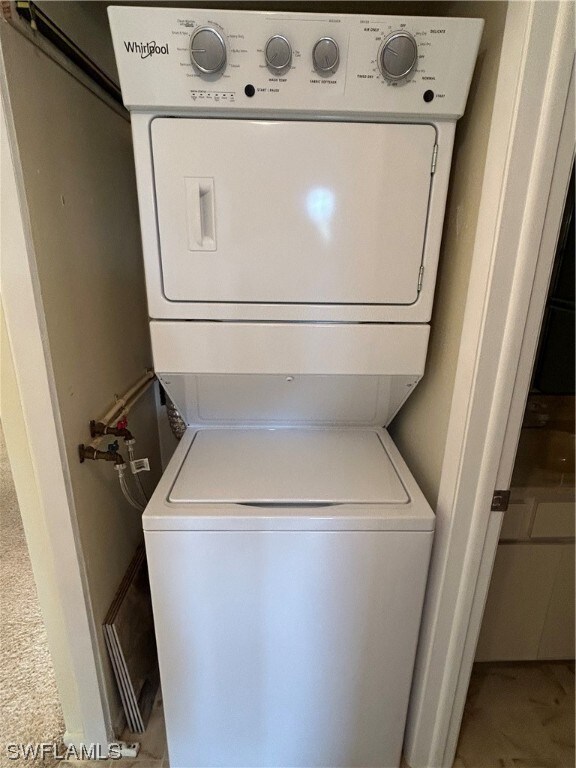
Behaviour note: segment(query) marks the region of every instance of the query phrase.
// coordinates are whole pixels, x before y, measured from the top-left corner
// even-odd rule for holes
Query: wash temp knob
[[[225,39],[222,33],[213,27],[207,26],[202,26],[195,30],[191,37],[190,44],[190,56],[192,63],[197,70],[204,74],[215,74],[224,70],[226,63],[226,44]]]
[[[286,69],[290,66],[292,59],[292,48],[287,38],[281,35],[275,35],[267,41],[265,49],[265,56],[268,67],[275,72],[280,72]]]
[[[408,76],[415,68],[417,61],[417,44],[413,36],[408,31],[394,31],[385,38],[380,47],[378,59],[380,70],[384,78],[392,82],[401,80]]]

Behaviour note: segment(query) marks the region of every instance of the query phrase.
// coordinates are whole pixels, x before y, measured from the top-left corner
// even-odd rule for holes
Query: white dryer
[[[159,656],[171,767],[299,768],[392,767],[399,763],[434,525],[434,515],[385,429],[423,375],[456,118],[463,113],[482,29],[481,20],[111,7],[109,11],[124,100],[131,111],[154,363],[157,375],[189,425],[143,516]]]

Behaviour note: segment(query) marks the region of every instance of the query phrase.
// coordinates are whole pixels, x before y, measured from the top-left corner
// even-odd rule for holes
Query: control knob
[[[287,38],[281,35],[274,35],[266,42],[265,53],[266,63],[271,70],[277,73],[286,69],[290,66],[292,59],[292,48]]]
[[[412,72],[416,65],[417,61],[417,44],[414,38],[409,32],[401,30],[393,32],[384,39],[380,47],[378,58],[379,67],[383,77],[389,81],[393,82],[401,80],[405,78]]]
[[[312,54],[314,68],[318,73],[323,74],[331,73],[335,72],[338,67],[339,61],[339,49],[338,45],[334,39],[329,37],[323,37],[315,43]]]
[[[222,33],[214,27],[208,26],[201,26],[194,31],[191,37],[190,44],[190,56],[192,63],[197,70],[204,74],[215,74],[224,70],[226,63],[226,42]]]

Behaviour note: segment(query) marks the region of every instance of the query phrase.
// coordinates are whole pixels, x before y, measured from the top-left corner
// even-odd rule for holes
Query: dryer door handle
[[[193,251],[211,251],[216,250],[215,215],[214,204],[214,178],[205,178],[185,177],[186,189],[186,210],[188,241],[188,250]]]

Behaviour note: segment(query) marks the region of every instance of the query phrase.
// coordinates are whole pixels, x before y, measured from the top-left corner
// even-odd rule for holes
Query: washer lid
[[[382,442],[376,431],[347,429],[295,429],[289,428],[259,429],[221,429],[201,430],[197,432],[167,500],[173,503],[231,503],[261,505],[360,504],[407,504],[410,499]]]

